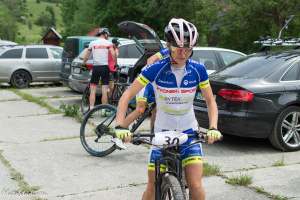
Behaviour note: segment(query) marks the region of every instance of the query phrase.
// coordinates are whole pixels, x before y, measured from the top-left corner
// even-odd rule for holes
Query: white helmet
[[[179,47],[186,47],[191,48],[197,43],[198,35],[197,28],[191,23],[181,18],[172,18],[168,24],[165,28],[164,33],[165,31],[165,37],[167,42],[174,46]]]

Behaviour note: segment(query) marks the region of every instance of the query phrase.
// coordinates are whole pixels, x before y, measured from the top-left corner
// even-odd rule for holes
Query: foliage
[[[6,5],[0,4],[0,37],[1,39],[12,40],[12,41],[15,40],[16,36],[17,30],[16,18],[10,14],[10,10],[5,6]]]

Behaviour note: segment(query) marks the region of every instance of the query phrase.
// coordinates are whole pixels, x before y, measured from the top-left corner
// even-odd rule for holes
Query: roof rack
[[[276,39],[270,38],[266,38],[268,39],[261,39],[253,42],[256,44],[261,44],[263,46],[270,46],[268,47],[275,46],[292,46],[299,47],[300,45],[300,38],[292,38],[282,39],[274,38]]]

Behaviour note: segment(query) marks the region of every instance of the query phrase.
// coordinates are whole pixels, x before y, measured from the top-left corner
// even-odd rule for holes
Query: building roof
[[[55,30],[56,29],[52,27],[50,28],[49,29],[42,38],[43,41],[45,38],[54,38],[52,37],[56,38],[55,37],[59,39],[62,39],[62,36]]]

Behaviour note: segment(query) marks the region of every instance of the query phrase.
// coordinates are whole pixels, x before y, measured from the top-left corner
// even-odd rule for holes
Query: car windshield
[[[256,54],[249,56],[248,56],[243,59],[241,59],[231,64],[226,68],[222,70],[221,70],[217,73],[219,76],[223,76],[251,78],[261,78],[266,76],[273,72],[278,66],[280,66],[284,65],[289,57],[288,55],[280,54],[272,54],[268,55],[264,54]]]

